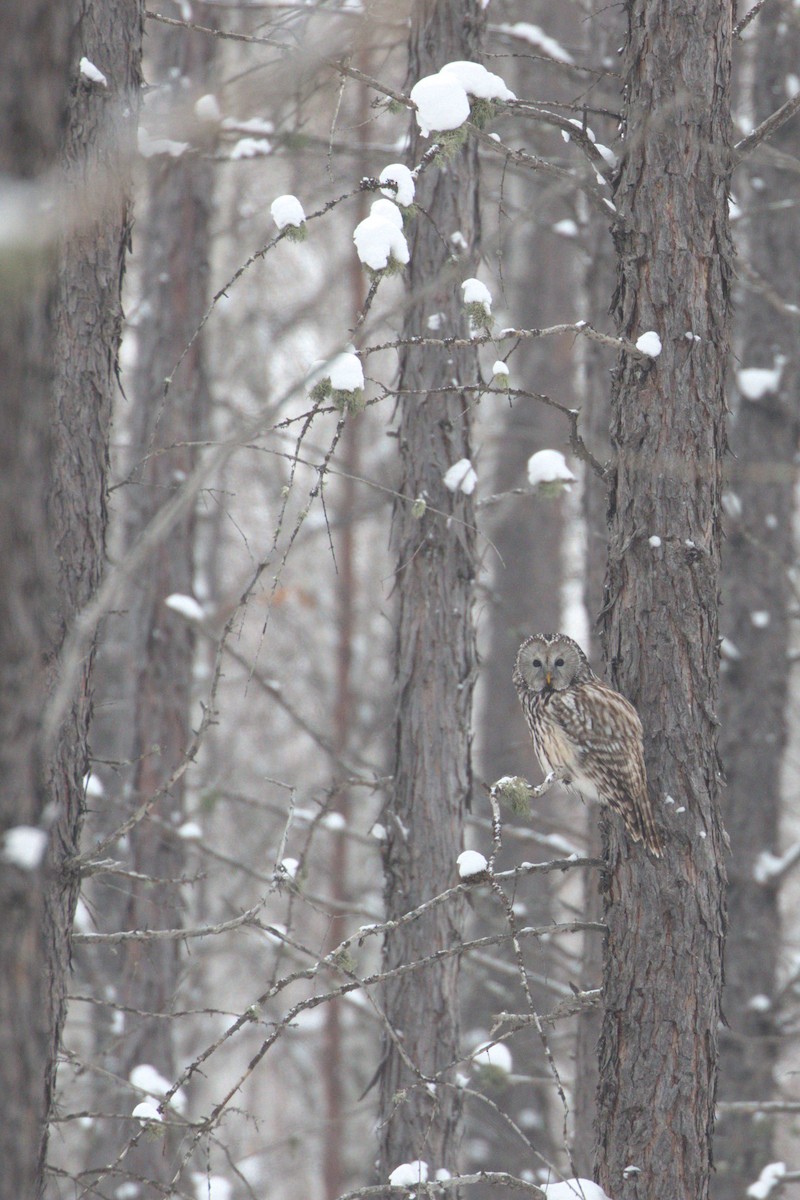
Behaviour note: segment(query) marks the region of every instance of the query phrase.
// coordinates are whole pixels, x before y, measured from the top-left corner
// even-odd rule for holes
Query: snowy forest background
[[[499,777],[540,778],[510,676],[518,644],[529,632],[565,630],[605,674],[609,472],[612,381],[631,371],[650,380],[665,358],[705,353],[697,330],[645,324],[628,337],[609,315],[618,285],[617,191],[624,145],[681,137],[678,119],[620,130],[624,101],[621,61],[630,14],[701,27],[678,6],[454,0],[168,3],[145,15],[132,0],[88,0],[77,8],[42,1],[0,17],[0,63],[4,60],[2,267],[6,422],[1,560],[8,564],[0,650],[5,678],[0,1036],[6,1196],[35,1195],[44,1070],[49,1132],[42,1186],[47,1197],[315,1200],[398,1194],[496,1196],[509,1189],[567,1200],[552,1184],[594,1176],[604,928],[600,884],[610,836],[605,818],[557,789],[537,800],[531,816],[490,794]],[[730,452],[724,459],[719,688],[720,812],[731,844],[715,860],[728,879],[728,929],[717,1091],[712,1195],[719,1200],[793,1192],[800,1181],[800,990],[797,618],[798,224],[800,10],[789,0],[760,0],[730,28],[734,158],[729,217],[737,254],[730,345],[715,345],[726,365]],[[419,79],[469,58],[501,78],[469,75],[470,124],[427,138],[408,100]],[[613,1200],[676,1195],[629,1157]],[[669,528],[638,529],[643,573],[668,556]],[[469,848],[491,860],[492,876],[464,882],[456,858]],[[695,816],[657,782],[665,829]],[[433,108],[437,117],[465,91],[456,69]],[[706,0],[705,30],[728,21],[725,6]],[[716,656],[716,613],[705,617]],[[676,980],[675,1024],[686,995]],[[682,536],[687,562],[701,552]]]

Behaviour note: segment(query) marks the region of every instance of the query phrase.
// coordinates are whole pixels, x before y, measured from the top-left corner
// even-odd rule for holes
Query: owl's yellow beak
[[[546,685],[550,687],[552,679],[552,674],[549,670],[547,673],[546,671]]]

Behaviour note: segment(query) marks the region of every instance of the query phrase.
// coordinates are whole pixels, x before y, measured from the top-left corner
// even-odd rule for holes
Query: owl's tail
[[[654,820],[648,797],[644,803],[635,802],[625,814],[627,827],[634,841],[643,843],[647,850],[656,858],[661,858],[663,854],[663,844]]]

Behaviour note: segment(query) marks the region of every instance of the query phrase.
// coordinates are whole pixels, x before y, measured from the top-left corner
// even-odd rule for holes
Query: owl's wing
[[[635,803],[647,795],[642,740],[642,725],[636,711],[627,699],[595,678],[553,695],[550,704],[552,714],[575,747],[577,756],[584,770],[593,776],[598,789],[610,805],[615,807],[617,802]]]

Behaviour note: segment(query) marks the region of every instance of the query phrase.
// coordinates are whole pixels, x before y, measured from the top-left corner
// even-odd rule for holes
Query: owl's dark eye
[[[537,658],[533,660],[532,665],[536,668],[541,668],[542,664],[540,659]]]
[[[560,657],[554,661],[556,662],[554,663],[555,667],[563,667],[564,665],[564,658]]]

